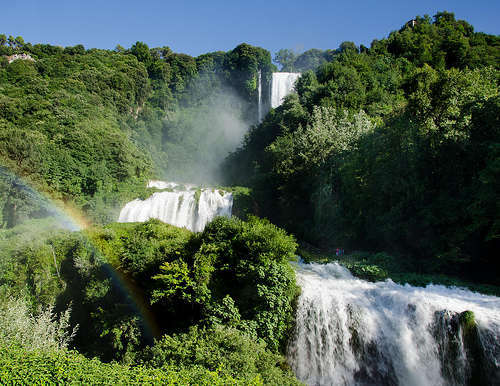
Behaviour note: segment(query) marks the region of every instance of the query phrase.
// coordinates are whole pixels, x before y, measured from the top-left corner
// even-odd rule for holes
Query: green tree
[[[137,41],[130,49],[130,52],[137,57],[138,61],[144,63],[147,69],[151,64],[152,60],[151,54],[149,48],[145,43]]]
[[[297,57],[297,54],[292,51],[293,50],[287,49],[281,49],[275,54],[274,61],[281,65],[281,71],[285,71],[293,72],[294,70],[293,64]]]
[[[25,44],[24,40],[21,36],[17,36],[15,39],[14,44],[15,44],[15,48],[20,49],[22,49],[23,48]]]
[[[353,52],[357,52],[359,51],[357,46],[353,42],[349,41],[345,41],[341,43],[338,50],[343,53],[346,52],[350,51]]]

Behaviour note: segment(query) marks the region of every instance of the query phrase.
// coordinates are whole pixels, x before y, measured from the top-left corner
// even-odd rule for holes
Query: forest
[[[283,48],[272,59],[270,51],[243,43],[228,52],[213,52],[194,57],[172,51],[168,46],[151,48],[142,42],[109,50],[26,43],[23,38],[0,34],[0,382],[46,383],[299,384],[285,357],[300,291],[291,262],[299,256],[314,261],[340,247],[370,265],[348,267],[370,281],[384,280],[393,267],[420,275],[448,275],[499,292],[500,188],[500,37],[475,31],[471,25],[446,11],[421,17],[365,47],[348,41],[331,50],[312,49],[299,54]],[[225,186],[239,197],[231,219],[217,218],[198,234],[153,220],[142,223],[116,223],[121,206],[131,199],[151,195],[145,184],[152,178]],[[273,72],[279,69],[302,73],[292,95],[258,122],[258,77],[260,72],[264,89],[269,89]],[[14,54],[27,54],[32,60],[8,60]],[[395,281],[408,282],[408,276],[394,277]],[[265,106],[271,96],[263,93]]]
[[[269,113],[262,124],[251,129],[240,148],[229,156],[225,165],[230,183],[251,185],[258,204],[258,214],[291,231],[300,239],[325,249],[342,246],[351,250],[384,251],[401,260],[410,260],[417,271],[454,273],[498,285],[499,215],[499,72],[500,41],[498,37],[474,32],[472,26],[448,13],[438,13],[433,19],[417,17],[414,26],[405,26],[382,40],[374,40],[369,49],[345,43],[335,53],[334,59],[302,74],[296,86],[297,94],[291,95],[283,105]],[[323,56],[308,51],[294,59],[293,55],[278,55],[286,69],[302,68],[300,64]]]

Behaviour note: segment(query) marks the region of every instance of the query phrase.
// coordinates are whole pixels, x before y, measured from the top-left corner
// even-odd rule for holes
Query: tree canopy
[[[341,245],[353,248],[387,252],[420,261],[422,269],[446,270],[498,282],[490,273],[499,267],[494,251],[499,247],[498,228],[499,207],[493,193],[496,188],[498,154],[499,37],[476,32],[466,21],[456,19],[452,13],[440,12],[432,20],[429,16],[418,17],[384,39],[373,41],[371,47],[359,49],[351,42],[344,42],[330,59],[317,66],[317,70],[304,72],[295,85],[297,95],[290,95],[283,105],[269,113],[261,125],[250,130],[241,148],[229,156],[225,164],[230,183],[250,184],[258,201],[259,215],[268,217],[313,244],[331,248]],[[291,71],[301,57],[281,50],[278,58]]]

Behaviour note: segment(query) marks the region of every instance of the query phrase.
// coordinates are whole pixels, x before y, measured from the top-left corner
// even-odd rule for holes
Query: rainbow
[[[81,232],[86,238],[94,253],[103,257],[104,255],[101,250],[93,243],[91,238],[86,235],[85,229],[89,228],[93,225],[84,215],[81,210],[71,203],[53,199],[46,193],[41,193],[26,180],[21,178],[8,170],[8,169],[0,165],[0,194],[8,193],[14,190],[24,199],[37,203],[49,217],[54,218],[54,227],[68,230],[74,232]],[[133,310],[140,318],[146,334],[146,338],[156,338],[160,337],[161,333],[151,308],[144,295],[137,285],[121,272],[110,264],[103,264],[103,268],[123,295],[125,301],[131,306]]]

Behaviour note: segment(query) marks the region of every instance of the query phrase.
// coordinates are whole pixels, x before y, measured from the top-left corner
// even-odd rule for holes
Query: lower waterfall
[[[126,204],[121,211],[119,217],[118,222],[144,222],[151,218],[155,218],[172,225],[180,227],[184,227],[194,232],[198,232],[203,231],[207,223],[217,216],[222,216],[231,217],[233,198],[232,194],[219,189],[205,188],[198,188],[193,185],[183,185],[171,182],[155,181],[150,181],[148,185],[149,188],[165,189],[162,191],[153,193],[150,197],[145,200],[136,199]]]
[[[336,263],[324,264],[298,264],[296,268],[298,283],[302,289],[298,304],[295,330],[290,342],[287,355],[290,365],[299,379],[309,385],[463,385],[474,384],[495,385],[500,384],[500,298],[481,294],[462,289],[437,285],[429,285],[424,288],[396,284],[390,280],[374,283],[354,278],[347,269]]]

